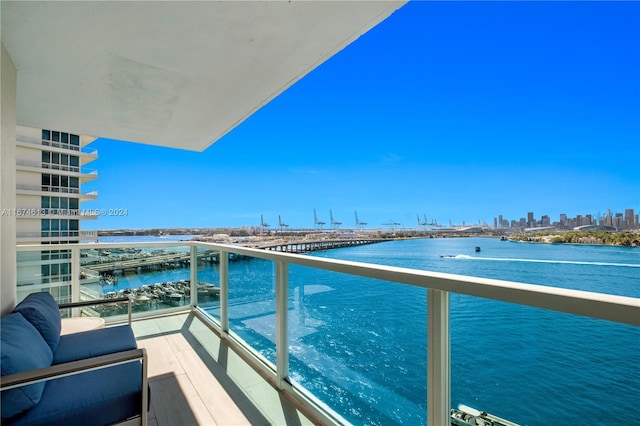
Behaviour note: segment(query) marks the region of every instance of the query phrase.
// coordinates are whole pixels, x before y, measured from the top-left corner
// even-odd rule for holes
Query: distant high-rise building
[[[527,226],[530,227],[534,227],[536,226],[536,222],[534,217],[534,213],[532,212],[528,212],[527,217]]]
[[[605,217],[605,226],[609,226],[609,227],[613,226],[613,223],[610,209],[607,209],[607,213]]]
[[[624,221],[625,223],[625,229],[631,229],[635,228],[634,217],[634,209],[625,209]]]
[[[82,202],[98,198],[96,192],[81,193],[81,184],[97,178],[97,173],[83,170],[83,166],[97,158],[97,152],[82,148],[96,138],[57,131],[17,126],[16,131],[16,239],[18,244],[40,244],[52,246],[52,250],[37,252],[19,252],[17,292],[18,300],[35,291],[48,291],[60,302],[70,301],[71,270],[69,250],[56,250],[54,245],[92,240],[97,242],[97,232],[81,232],[81,222],[86,219],[96,219],[97,215],[82,215],[80,208]]]
[[[620,230],[624,228],[624,218],[622,213],[615,213],[615,215],[612,220],[613,220],[612,226],[616,228],[618,230]]]
[[[563,213],[564,214],[560,214],[560,223],[563,227],[567,226],[567,215]]]
[[[543,215],[541,218],[541,226],[550,226],[551,222],[550,217],[547,215]]]

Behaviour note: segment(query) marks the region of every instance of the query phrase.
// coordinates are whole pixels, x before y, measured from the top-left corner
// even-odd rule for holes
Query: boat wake
[[[453,256],[440,256],[444,258],[448,258],[470,260],[498,261],[517,262],[543,263],[562,264],[588,265],[595,266],[627,267],[634,268],[640,268],[640,264],[615,263],[605,262],[572,261],[558,260],[532,259],[510,258],[479,257],[461,254]]]

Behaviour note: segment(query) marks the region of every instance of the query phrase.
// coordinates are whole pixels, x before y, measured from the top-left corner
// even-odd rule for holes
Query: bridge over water
[[[129,259],[117,259],[105,261],[99,263],[82,265],[82,267],[95,272],[111,272],[117,270],[136,270],[140,269],[146,271],[153,269],[164,268],[188,267],[190,264],[190,253],[173,252],[152,256],[141,256]],[[206,251],[197,253],[198,262],[202,261],[216,263],[219,261],[219,251],[208,250]]]
[[[363,245],[376,243],[389,240],[385,239],[337,239],[335,240],[307,241],[299,241],[281,242],[273,244],[267,244],[259,246],[258,248],[268,250],[292,253],[301,253],[326,250],[340,248]]]
[[[102,274],[112,274],[116,271],[126,271],[145,272],[153,270],[188,267],[191,261],[190,254],[182,252],[169,252],[151,256],[141,255],[123,259],[103,259],[98,263],[81,265],[87,274],[95,273]],[[380,239],[338,239],[334,240],[310,241],[297,241],[281,242],[262,245],[256,248],[292,253],[303,253],[370,244],[388,240]],[[219,252],[215,250],[207,250],[197,253],[198,262],[219,263]],[[244,256],[234,256],[231,260],[238,260]]]

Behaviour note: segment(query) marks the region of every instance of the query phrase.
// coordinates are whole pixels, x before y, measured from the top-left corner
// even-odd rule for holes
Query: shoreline
[[[577,245],[609,246],[614,247],[619,247],[640,248],[640,233],[636,232],[624,231],[616,233],[608,233],[568,231],[563,233],[525,234],[514,234],[510,236],[508,240],[514,242],[529,243],[552,244]]]

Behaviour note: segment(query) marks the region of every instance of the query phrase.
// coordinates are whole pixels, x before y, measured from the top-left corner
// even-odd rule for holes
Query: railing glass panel
[[[275,269],[274,262],[243,256],[231,255],[228,264],[228,309],[229,331],[234,333],[252,347],[269,361],[275,365],[276,361],[276,347],[275,342],[276,330]],[[218,302],[202,306],[208,314],[220,321],[221,315]],[[209,276],[200,270],[198,276]]]
[[[208,249],[196,247],[197,269],[197,282],[195,283],[196,295],[196,304],[202,308],[207,310],[211,315],[219,321],[220,293],[220,251]]]
[[[72,284],[71,251],[58,249],[55,245],[48,245],[39,250],[23,251],[17,253],[17,297],[18,301],[22,300],[29,294],[44,291],[50,292],[59,303],[71,302],[72,292],[71,288]]]
[[[426,289],[372,279],[292,265],[289,276],[289,291],[288,332],[290,352],[290,377],[353,424],[424,424],[426,420]]]
[[[632,326],[519,305],[460,295],[451,295],[451,398],[453,407],[463,404],[521,424],[573,424],[582,422],[585,414],[595,423],[607,424],[611,422],[610,415],[621,407],[635,406],[640,400],[640,390],[636,384],[640,374],[640,328]]]
[[[127,245],[122,247],[95,248],[83,249],[80,255],[80,267],[81,281],[80,296],[82,300],[101,298],[129,297],[132,302],[132,313],[136,313],[169,309],[188,306],[190,302],[190,254],[188,246],[172,246],[168,247],[136,246]],[[121,307],[103,305],[95,308],[101,316],[107,317],[122,314]]]

